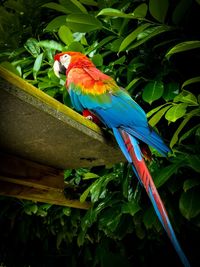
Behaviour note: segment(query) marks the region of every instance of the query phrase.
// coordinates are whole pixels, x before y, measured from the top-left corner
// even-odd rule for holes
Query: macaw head
[[[56,54],[54,57],[55,62],[54,63],[53,67],[55,75],[58,77],[60,77],[59,73],[67,72],[73,67],[85,67],[94,66],[94,65],[90,60],[89,58],[88,58],[83,54],[79,52],[61,52],[63,53]]]

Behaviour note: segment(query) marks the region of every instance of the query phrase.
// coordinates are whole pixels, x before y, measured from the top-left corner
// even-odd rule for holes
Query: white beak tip
[[[59,75],[60,71],[60,62],[56,60],[54,63],[53,67],[54,73],[59,79],[60,77],[60,73]]]

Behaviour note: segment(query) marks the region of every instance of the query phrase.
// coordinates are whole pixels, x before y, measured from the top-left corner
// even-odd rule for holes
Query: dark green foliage
[[[198,258],[198,250],[194,242],[199,240],[200,212],[199,187],[200,157],[199,153],[200,137],[199,109],[200,100],[198,89],[200,81],[200,47],[199,22],[200,6],[199,1],[189,0],[171,1],[173,0],[125,1],[61,0],[52,2],[40,1],[6,0],[0,9],[5,16],[0,15],[1,25],[1,64],[53,97],[70,106],[69,96],[65,88],[65,75],[59,80],[52,71],[53,57],[57,52],[71,50],[86,53],[98,68],[115,79],[119,85],[126,88],[133,97],[145,110],[151,126],[158,127],[160,133],[172,149],[172,153],[167,160],[153,150],[153,161],[148,165],[181,243],[193,266]],[[128,164],[119,164],[115,166],[102,166],[89,169],[65,170],[65,178],[80,197],[80,201],[90,200],[93,205],[88,212],[37,203],[7,199],[1,199],[1,261],[8,266],[80,266],[80,261],[83,266],[172,266],[181,266],[154,212],[144,191],[138,183]],[[12,251],[14,244],[18,247],[16,254]],[[40,265],[37,258],[43,256]],[[30,13],[23,17],[20,12]]]

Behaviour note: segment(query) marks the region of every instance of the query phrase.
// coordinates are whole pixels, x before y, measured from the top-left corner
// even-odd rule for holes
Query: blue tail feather
[[[166,145],[161,138],[153,129],[141,127],[137,127],[137,131],[132,128],[127,127],[123,127],[124,130],[131,135],[136,137],[137,138],[150,146],[155,148],[161,154],[165,157],[167,153],[171,151],[170,150]]]
[[[116,128],[111,129],[113,130],[113,133],[118,143],[118,144],[127,160],[129,163],[132,163],[132,160],[128,152],[123,139],[122,138],[122,137],[118,129]]]

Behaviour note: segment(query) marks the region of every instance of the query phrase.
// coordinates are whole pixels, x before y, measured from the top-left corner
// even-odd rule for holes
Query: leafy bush
[[[200,80],[199,68],[200,56],[199,50],[200,46],[198,25],[200,8],[199,1],[189,0],[181,0],[177,2],[165,0],[133,1],[111,1],[75,0],[65,1],[61,0],[52,2],[42,1],[36,1],[32,6],[36,15],[47,13],[47,20],[39,16],[41,27],[36,31],[32,20],[28,22],[27,34],[23,34],[20,14],[25,8],[25,1],[21,0],[15,1],[7,0],[1,8],[3,14],[8,14],[9,19],[6,23],[1,15],[0,19],[3,23],[2,32],[9,32],[10,36],[1,34],[4,38],[1,43],[5,48],[1,55],[2,65],[13,71],[48,94],[54,97],[65,104],[70,105],[69,97],[65,88],[65,77],[58,79],[52,72],[53,56],[60,51],[79,51],[88,55],[97,67],[107,74],[115,78],[119,85],[125,87],[139,104],[146,110],[150,125],[158,127],[163,137],[170,143],[173,153],[168,159],[164,159],[158,155],[156,151],[152,151],[155,158],[149,165],[150,170],[171,218],[173,224],[186,250],[190,253],[189,258],[194,261],[197,256],[192,239],[196,238],[198,230],[200,209],[199,188],[200,183],[197,175],[200,171],[199,142],[200,125],[198,121],[200,100],[197,90]],[[66,170],[64,178],[74,186],[78,186],[79,190],[80,201],[90,199],[93,204],[92,208],[87,212],[71,210],[70,218],[68,209],[51,206],[47,208],[41,204],[23,202],[20,216],[25,217],[24,228],[32,226],[31,220],[26,214],[38,221],[40,229],[34,228],[34,233],[27,234],[27,241],[36,236],[47,241],[49,234],[57,238],[57,248],[65,248],[65,244],[73,244],[75,250],[81,247],[81,259],[86,265],[92,262],[93,266],[107,266],[110,262],[110,258],[124,266],[137,262],[140,267],[151,263],[159,266],[159,261],[151,258],[151,248],[163,254],[165,241],[163,231],[144,192],[137,183],[137,179],[132,179],[133,175],[126,163],[115,166],[97,167],[90,169]],[[13,38],[13,28],[8,28],[13,16],[16,21],[18,35],[21,40]],[[23,8],[18,11],[13,12],[13,4]],[[129,249],[126,242],[133,241],[133,250]],[[13,213],[8,209],[2,216]],[[170,260],[165,255],[166,265]],[[42,236],[43,226],[47,228]],[[40,8],[36,10],[35,7],[40,4]],[[169,244],[167,249],[171,255]],[[4,45],[9,43],[9,48]],[[140,255],[135,255],[136,250]],[[91,244],[95,244],[95,250]],[[87,259],[82,255],[88,255]]]

